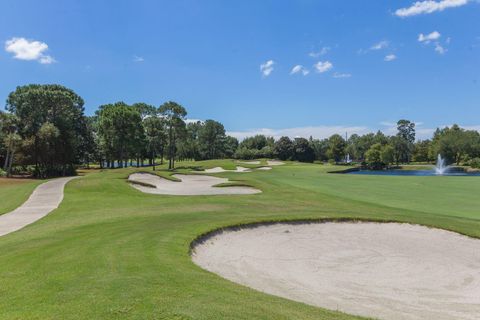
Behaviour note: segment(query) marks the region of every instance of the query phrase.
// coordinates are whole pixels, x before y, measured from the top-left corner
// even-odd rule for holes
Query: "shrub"
[[[476,169],[480,168],[480,158],[476,157],[478,158],[474,158],[469,161],[469,165],[473,168],[477,168]]]
[[[0,177],[5,177],[6,176],[6,172],[2,169],[0,169]]]

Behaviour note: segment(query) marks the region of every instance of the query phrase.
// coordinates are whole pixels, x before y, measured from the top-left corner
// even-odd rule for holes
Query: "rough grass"
[[[222,227],[265,221],[272,221],[335,218],[375,219],[416,223],[457,231],[471,236],[480,237],[480,218],[478,194],[480,190],[480,177],[395,177],[328,174],[335,166],[290,163],[266,172],[241,173],[242,182],[261,189],[264,193],[252,195],[239,195],[182,197],[145,194],[131,187],[125,180],[134,169],[119,169],[93,173],[70,182],[67,186],[64,200],[60,208],[46,217],[22,230],[0,238],[0,319],[252,319],[358,319],[352,316],[309,306],[261,293],[225,280],[196,266],[189,257],[190,245],[198,236]],[[230,166],[231,161],[213,161],[210,166]],[[239,173],[223,173],[219,175],[233,179],[238,178]],[[195,166],[199,163],[181,163],[187,166]]]
[[[40,180],[5,178],[0,178],[0,215],[12,211],[26,201],[37,185],[45,181]]]

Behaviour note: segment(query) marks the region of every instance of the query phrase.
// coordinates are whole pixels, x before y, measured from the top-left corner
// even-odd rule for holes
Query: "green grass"
[[[263,193],[254,195],[181,197],[144,194],[130,186],[125,179],[134,169],[120,169],[95,172],[67,184],[64,200],[60,208],[41,220],[20,231],[0,238],[0,319],[250,319],[360,319],[355,317],[306,305],[261,293],[225,280],[196,266],[189,257],[190,243],[200,235],[217,228],[244,223],[289,219],[354,218],[393,220],[424,224],[452,230],[480,238],[480,218],[479,205],[480,179],[473,177],[398,177],[328,174],[335,166],[290,163],[267,171],[257,171],[249,173],[225,173],[217,174],[261,189]],[[198,163],[178,163],[179,166],[219,166],[229,168],[231,161],[214,161]],[[4,193],[0,194],[3,203]]]
[[[29,195],[32,193],[36,186],[44,181],[39,180],[23,179],[14,179],[0,178],[0,215],[7,213],[13,210],[19,206],[28,199]]]

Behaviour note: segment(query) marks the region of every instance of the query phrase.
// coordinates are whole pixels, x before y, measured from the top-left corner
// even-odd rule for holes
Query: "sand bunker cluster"
[[[470,238],[451,232],[414,225],[390,223],[318,223],[294,225],[279,224],[226,232],[213,236],[194,248],[193,259],[198,265],[227,279],[267,293],[317,306],[363,316],[382,319],[466,319],[471,320],[480,319],[480,240]]]
[[[212,173],[233,172],[240,173],[251,172],[254,170],[267,171],[272,169],[271,165],[272,166],[277,166],[285,164],[284,162],[276,160],[268,160],[267,163],[268,166],[264,166],[253,169],[248,168],[240,166],[237,166],[235,170],[230,170],[224,169],[220,167],[216,167],[204,170],[205,173]],[[259,165],[262,163],[259,161],[237,161],[237,163],[244,164],[255,165]]]
[[[132,184],[133,187],[143,192],[152,194],[175,195],[243,195],[260,193],[262,191],[251,187],[241,186],[234,186],[216,187],[216,185],[228,183],[229,179],[215,177],[204,175],[187,175],[177,174],[172,176],[181,181],[172,181],[152,174],[142,173],[135,173],[129,176],[129,181],[140,183],[141,184]]]

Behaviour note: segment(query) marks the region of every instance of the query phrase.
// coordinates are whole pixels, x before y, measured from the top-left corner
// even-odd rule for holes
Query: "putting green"
[[[289,163],[267,171],[255,171],[240,175],[236,173],[222,173],[217,175],[262,189],[262,194],[235,196],[208,196],[182,197],[145,194],[131,187],[125,180],[136,169],[119,169],[93,173],[69,183],[65,190],[65,197],[59,208],[44,218],[20,231],[0,238],[0,319],[7,319],[308,319],[359,319],[352,316],[318,308],[261,293],[228,281],[195,265],[189,254],[190,243],[199,235],[219,227],[257,221],[296,219],[340,218],[344,217],[406,221],[449,229],[480,238],[480,213],[474,212],[479,203],[480,179],[465,177],[387,177],[336,175],[325,173],[333,168],[329,166]],[[232,168],[233,161],[213,161],[215,162],[179,163],[180,166],[196,166]]]

